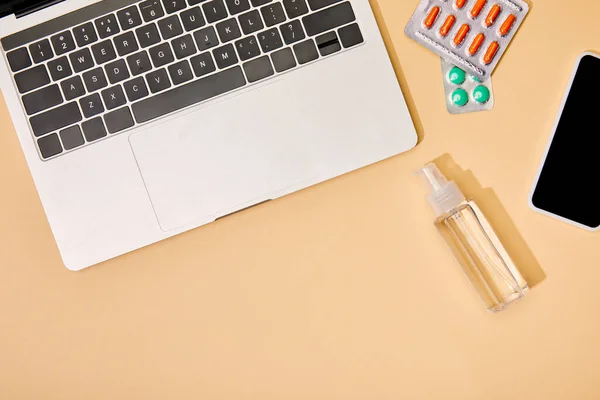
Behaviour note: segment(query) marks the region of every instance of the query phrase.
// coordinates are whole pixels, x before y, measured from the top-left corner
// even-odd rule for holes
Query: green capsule
[[[481,83],[483,81],[477,77],[473,75],[471,75],[471,79],[475,82]]]
[[[472,94],[475,101],[481,104],[483,104],[487,103],[490,99],[490,91],[486,86],[480,85],[474,89]]]
[[[462,107],[466,105],[468,103],[469,99],[468,93],[463,89],[459,88],[454,91],[451,96],[451,99],[454,105],[458,107]]]
[[[454,67],[449,71],[448,76],[448,81],[456,85],[461,85],[465,82],[466,78],[466,72],[458,67]]]

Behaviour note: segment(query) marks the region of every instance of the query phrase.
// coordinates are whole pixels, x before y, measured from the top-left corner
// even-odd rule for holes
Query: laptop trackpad
[[[131,136],[130,143],[162,229],[167,231],[193,223],[206,223],[246,207],[277,197],[287,189],[315,177],[315,166],[312,161],[310,141],[303,133],[304,129],[293,104],[288,102],[285,107],[281,107],[281,98],[290,98],[287,86],[278,81],[266,86],[174,117]]]

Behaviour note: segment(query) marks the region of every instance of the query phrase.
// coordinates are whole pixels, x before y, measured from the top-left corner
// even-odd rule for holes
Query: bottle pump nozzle
[[[466,200],[464,196],[454,181],[448,181],[444,175],[442,174],[434,163],[430,163],[417,172],[428,186],[430,189],[427,199],[436,216],[440,216],[448,212],[456,207]]]

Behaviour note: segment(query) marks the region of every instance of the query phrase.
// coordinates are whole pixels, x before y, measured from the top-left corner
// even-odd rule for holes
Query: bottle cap
[[[430,191],[427,197],[427,199],[437,218],[438,217],[450,211],[460,205],[466,199],[454,181],[448,181],[444,175],[442,174],[434,163],[430,163],[417,172],[428,186]]]

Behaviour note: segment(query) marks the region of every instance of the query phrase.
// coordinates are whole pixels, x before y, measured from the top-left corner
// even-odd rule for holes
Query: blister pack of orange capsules
[[[451,63],[460,67],[482,80],[489,78],[529,11],[529,5],[521,0],[421,0],[417,9],[406,27],[405,32],[409,37],[428,48]]]

